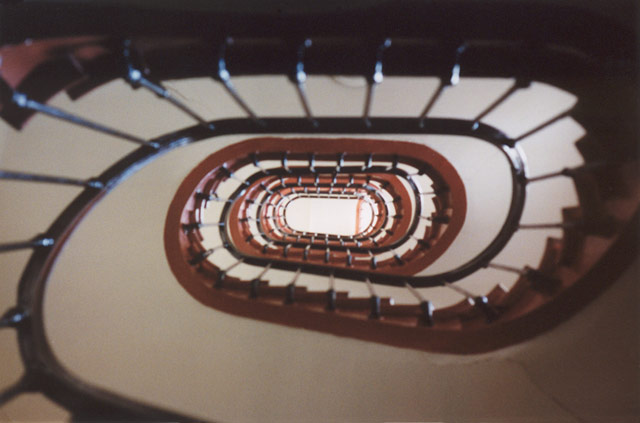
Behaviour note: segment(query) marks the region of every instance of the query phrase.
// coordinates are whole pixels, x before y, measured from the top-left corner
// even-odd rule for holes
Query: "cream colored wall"
[[[355,235],[357,230],[356,216],[358,205],[358,200],[350,199],[306,198],[294,199],[287,207],[286,212],[287,223],[293,228],[302,232],[321,233],[331,233],[349,236]]]
[[[518,346],[479,356],[460,357],[406,350],[235,317],[203,307],[184,292],[175,281],[164,259],[162,229],[167,206],[185,173],[207,155],[242,136],[206,141],[170,152],[139,171],[108,195],[86,218],[69,241],[53,271],[46,296],[45,321],[50,343],[61,362],[73,373],[97,385],[188,414],[224,421],[567,421],[631,421],[638,410],[638,372],[637,266],[585,310],[553,331]],[[127,143],[37,116],[21,134],[4,127],[1,168],[90,178],[133,148]],[[148,138],[192,122],[143,91],[132,91],[119,80],[75,103],[59,95],[53,103],[113,125],[126,124],[126,129]],[[471,199],[469,217],[458,253],[488,227],[497,228],[501,220],[488,211],[509,196],[501,166],[478,166],[496,158],[481,147],[467,148],[462,140],[409,136],[444,153],[462,173]],[[3,240],[26,239],[43,230],[80,190],[73,188],[3,181],[0,185],[0,231]],[[539,83],[485,119],[513,135],[523,132],[524,117],[540,121],[569,106],[575,99]],[[522,145],[531,160],[531,176],[581,162],[572,144],[582,132],[567,118]],[[350,79],[311,78],[308,89],[313,110],[320,115],[360,115],[364,96],[363,82]],[[470,118],[509,87],[511,80],[462,80],[459,86],[448,91],[431,115]],[[388,79],[377,89],[373,111],[380,115],[418,114],[436,85],[435,79]],[[259,115],[302,115],[292,86],[283,78],[238,79],[238,89]],[[213,80],[198,80],[169,84],[208,118],[243,116],[240,110]],[[567,181],[551,181],[531,190],[523,222],[558,221],[560,207],[575,204],[575,195]],[[59,419],[67,414],[33,395],[20,398],[0,408],[0,419]],[[14,303],[16,282],[29,255],[26,251],[0,255],[0,308],[5,309]],[[535,265],[543,241],[554,232],[541,231],[530,238],[516,237],[499,259],[504,262]],[[19,377],[21,367],[12,331],[0,331],[0,378],[5,386]],[[473,290],[490,290],[498,275],[490,272],[462,284]],[[429,291],[443,304],[461,299],[452,292]],[[309,278],[305,283],[323,289],[323,280]],[[544,154],[553,146],[555,155]]]

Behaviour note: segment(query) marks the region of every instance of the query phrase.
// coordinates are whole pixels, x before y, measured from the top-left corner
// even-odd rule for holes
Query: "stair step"
[[[583,171],[578,170],[571,174],[578,196],[582,213],[581,219],[583,228],[587,233],[598,234],[604,236],[611,236],[615,231],[616,226],[613,218],[607,214],[596,178],[591,172],[583,170]]]
[[[571,226],[563,229],[564,234],[563,241],[563,248],[560,257],[560,263],[564,265],[569,265],[578,259],[582,251],[583,245],[584,235],[579,226]],[[562,210],[563,222],[579,222],[582,217],[582,210],[578,207],[574,207],[570,208],[566,208]]]
[[[542,273],[550,274],[554,271],[559,264],[564,246],[563,240],[556,238],[552,237],[548,237],[546,243],[544,252],[538,268]]]

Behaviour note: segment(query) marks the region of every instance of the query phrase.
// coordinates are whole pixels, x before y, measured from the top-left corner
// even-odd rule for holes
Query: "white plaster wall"
[[[286,210],[287,216],[287,221],[290,226],[298,231],[316,233],[330,233],[351,236],[356,234],[357,227],[356,216],[358,205],[358,200],[342,199],[341,200],[321,198],[302,198],[294,200],[290,203]]]

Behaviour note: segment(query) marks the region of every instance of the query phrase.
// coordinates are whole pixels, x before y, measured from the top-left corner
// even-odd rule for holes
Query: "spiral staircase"
[[[492,352],[530,340],[557,327],[605,292],[636,256],[639,188],[637,170],[637,64],[634,37],[587,14],[575,16],[575,29],[597,24],[597,36],[577,37],[550,24],[543,41],[527,31],[492,34],[492,25],[465,27],[466,13],[424,6],[425,11],[453,13],[454,28],[416,26],[409,7],[385,22],[383,7],[367,15],[361,37],[348,24],[362,12],[280,18],[279,27],[260,25],[265,17],[188,13],[179,16],[161,11],[59,6],[56,10],[71,19],[81,9],[87,19],[68,28],[8,25],[3,35],[0,110],[10,142],[23,139],[26,157],[41,155],[42,138],[28,150],[31,125],[42,125],[39,134],[95,133],[89,145],[62,141],[67,156],[20,169],[11,162],[11,149],[0,174],[11,202],[3,203],[13,225],[32,214],[51,214],[52,223],[21,239],[2,239],[0,252],[22,267],[16,299],[2,316],[2,328],[15,328],[25,374],[0,394],[0,405],[28,392],[40,392],[69,411],[74,419],[196,420],[201,411],[167,412],[180,407],[149,405],[137,395],[120,395],[83,380],[68,369],[75,353],[58,340],[68,327],[78,328],[67,308],[71,303],[83,317],[82,296],[55,290],[68,275],[59,270],[76,266],[91,280],[92,261],[68,264],[86,228],[97,228],[96,212],[114,238],[97,240],[123,246],[113,268],[134,269],[131,277],[160,297],[168,291],[153,292],[152,269],[132,266],[137,256],[161,249],[172,275],[163,278],[188,293],[185,304],[294,328],[431,353],[468,355]],[[351,235],[310,232],[289,225],[290,205],[302,199],[349,199],[371,208],[371,221]],[[49,5],[3,4],[4,22],[24,22],[34,11],[45,13]],[[126,90],[128,99],[142,98],[141,103],[118,110],[116,99]],[[114,16],[114,29],[93,26],[102,12]],[[131,185],[135,195],[113,207],[109,201]],[[150,240],[126,236],[140,226],[156,232]],[[155,195],[170,199],[150,212],[142,211]],[[24,197],[20,187],[27,183],[43,190]],[[489,23],[500,19],[479,7],[476,12]],[[133,220],[105,217],[102,207]],[[507,8],[505,16],[524,20],[520,12]],[[170,34],[162,34],[162,22],[175,23]],[[119,300],[142,307],[143,298]],[[92,163],[93,155],[103,155],[101,168]],[[44,211],[59,200],[61,211]],[[77,159],[77,171],[65,167]],[[154,123],[145,131],[142,120]]]

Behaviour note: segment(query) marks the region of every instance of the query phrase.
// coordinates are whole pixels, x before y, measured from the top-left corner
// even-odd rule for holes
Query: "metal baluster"
[[[24,93],[14,92],[12,98],[13,102],[19,107],[35,111],[63,121],[113,136],[141,145],[148,146],[154,148],[160,148],[159,144],[152,142],[131,134],[126,133],[121,131],[86,119],[50,105],[46,105],[30,99]]]
[[[260,164],[256,153],[252,153],[251,155],[252,161],[254,166],[262,171],[265,175],[269,175],[270,174],[268,170],[264,169]]]
[[[486,265],[488,266],[486,267],[505,271],[518,274],[523,276],[526,272],[526,270],[506,265],[494,263],[490,263]]]
[[[35,174],[31,174],[19,172],[0,170],[0,179],[15,180],[19,181],[52,183],[57,184],[80,186],[99,189],[104,188],[104,184],[96,179],[83,180],[64,177]]]
[[[215,288],[219,289],[223,287],[224,279],[225,279],[227,274],[233,269],[244,262],[244,258],[242,258],[237,261],[218,273],[215,284],[214,285]]]
[[[160,98],[166,100],[171,104],[195,120],[206,128],[213,130],[215,125],[209,123],[196,112],[174,96],[161,84],[152,82],[143,76],[143,72],[135,67],[133,61],[134,61],[131,40],[125,40],[124,55],[127,68],[125,76],[125,80],[130,84],[132,88],[137,88],[141,86],[154,94]]]
[[[371,152],[367,157],[367,159],[366,159],[362,169],[364,171],[369,169],[372,167],[373,155]]]
[[[479,126],[479,122],[486,116],[494,110],[500,105],[504,102],[519,89],[528,87],[530,85],[530,81],[517,79],[511,87],[497,99],[476,116],[472,124],[472,130],[476,130]]]
[[[344,164],[344,160],[345,154],[343,151],[339,156],[337,160],[337,163],[335,171],[336,173],[334,174],[340,173],[342,168]]]
[[[38,236],[31,240],[0,244],[0,253],[5,252],[13,251],[23,249],[28,249],[42,247],[50,247],[54,245],[54,239],[49,237],[43,236]]]
[[[394,258],[399,265],[404,265],[405,263],[403,259],[402,259],[394,248],[390,248],[389,251],[391,251],[393,254]]]
[[[473,304],[474,302],[474,297],[477,297],[469,291],[457,285],[448,282],[444,282],[444,286],[458,293],[466,298],[469,302]]]
[[[571,115],[571,110],[568,110],[553,117],[521,135],[513,139],[510,143],[514,144],[542,130],[562,119]]]
[[[363,114],[363,119],[367,127],[371,127],[370,114],[376,87],[383,81],[383,60],[382,62],[384,50],[391,46],[391,39],[387,38],[383,42],[378,48],[376,54],[376,60],[373,73],[367,78],[368,90],[367,90]]]
[[[266,186],[262,181],[259,186],[265,191],[269,194],[274,194],[274,191],[273,191]]]
[[[448,282],[444,282],[445,286],[453,290],[466,297],[467,301],[477,308],[485,315],[487,323],[489,323],[497,319],[498,313],[489,305],[487,297],[483,295],[476,296],[465,289],[457,285]]]
[[[405,286],[409,291],[419,302],[420,307],[422,311],[422,315],[420,321],[422,324],[430,327],[434,325],[434,320],[433,316],[434,308],[433,304],[429,301],[416,289],[412,285],[405,281]]]
[[[315,174],[316,173],[315,164],[315,153],[311,153],[308,158],[309,168],[309,170],[310,172]],[[301,176],[298,176],[298,185],[301,185]]]
[[[374,319],[379,319],[381,316],[381,299],[376,293],[372,283],[371,282],[368,277],[365,279],[365,283],[369,291],[370,295],[371,310],[370,313],[369,318]]]
[[[568,167],[559,171],[545,174],[541,175],[535,177],[527,178],[526,182],[529,183],[537,182],[543,180],[549,179],[561,176],[567,176]]]
[[[575,221],[568,221],[570,222],[552,223],[528,224],[519,224],[517,228],[518,230],[523,229],[552,229],[557,228],[561,229],[574,228],[581,226],[581,222]]]
[[[237,181],[246,186],[250,185],[250,183],[237,177],[234,172],[229,169],[225,163],[220,168],[222,171],[228,178],[233,179]]]
[[[206,259],[218,249],[226,247],[225,246],[225,244],[224,244],[206,250],[200,253],[189,261],[189,264],[194,265],[200,264],[202,262]]]
[[[410,237],[415,240],[417,241],[417,243],[426,248],[431,248],[431,245],[428,240],[423,239],[418,237],[413,234],[410,234]]]
[[[293,304],[295,301],[295,291],[296,283],[301,273],[301,269],[299,266],[291,282],[287,285],[286,290],[285,304]]]
[[[370,249],[368,252],[371,258],[370,265],[372,267],[370,268],[375,270],[377,267],[377,262],[376,258]]]
[[[249,216],[247,217],[241,218],[240,217],[239,222],[246,222],[251,221],[260,222],[261,220],[261,218],[257,218]]]
[[[182,224],[183,231],[186,233],[188,233],[194,230],[201,228],[203,224],[200,222],[194,222],[192,223]]]
[[[273,241],[270,241],[270,240],[265,243],[267,244],[264,244],[262,250],[262,254],[266,254],[270,246],[273,245]],[[261,234],[265,239],[267,238],[266,234],[262,233]]]
[[[335,279],[333,271],[329,276],[329,287],[327,291],[327,305],[326,310],[333,311],[337,309],[337,293],[335,289]]]
[[[526,183],[531,183],[540,181],[561,176],[573,177],[580,172],[585,172],[598,169],[603,168],[608,164],[601,162],[592,163],[584,164],[580,166],[572,168],[563,168],[561,171],[553,172],[526,179]]]
[[[281,160],[282,166],[285,170],[287,173],[291,174],[292,172],[288,165],[288,153],[286,152],[284,152]]]
[[[399,158],[398,155],[394,155],[393,158],[391,165],[391,168],[388,170],[396,170],[398,167],[399,162]],[[389,184],[389,182],[387,181],[383,181],[383,188],[386,188]]]
[[[218,227],[222,227],[226,226],[225,222],[221,221],[223,222],[216,222],[210,223],[212,222],[202,223],[197,223],[197,228],[206,227],[213,227],[217,226]]]
[[[449,75],[448,80],[441,79],[437,89],[423,110],[419,117],[419,126],[423,129],[425,120],[427,116],[439,98],[446,88],[457,85],[459,81],[461,68],[460,65],[460,61],[462,54],[466,48],[466,44],[461,44],[456,50],[454,64]]]
[[[306,85],[307,75],[304,68],[304,60],[306,49],[312,46],[312,43],[311,39],[307,39],[298,47],[297,56],[297,60],[294,74],[292,79],[295,84],[297,92],[307,119],[309,120],[314,127],[318,127],[318,121],[313,116],[306,92]]]
[[[250,283],[250,287],[249,298],[253,298],[254,299],[258,297],[258,293],[260,281],[261,279],[271,267],[273,263],[269,263],[258,275],[256,278],[252,279]]]
[[[437,89],[431,97],[429,101],[421,113],[419,117],[419,125],[421,128],[424,127],[424,122],[428,114],[448,85],[441,81]]]
[[[311,246],[312,245],[308,245],[304,248],[303,255],[303,260],[308,260],[308,256]]]
[[[18,306],[16,306],[7,310],[0,318],[0,328],[15,328],[26,321],[29,317],[29,313],[25,310]]]
[[[247,104],[240,96],[233,84],[231,80],[231,75],[227,69],[225,55],[228,47],[233,44],[233,39],[229,36],[222,45],[220,49],[220,53],[218,61],[218,67],[217,78],[222,82],[223,86],[240,107],[245,111],[254,122],[262,126],[265,124],[262,122]]]
[[[451,71],[451,76],[449,80],[449,85],[454,86],[459,83],[460,73],[461,68],[460,63],[461,57],[467,46],[465,42],[456,49],[455,58],[455,62]]]
[[[225,199],[221,198],[215,193],[210,194],[206,194],[201,192],[196,192],[195,195],[196,199],[199,199],[209,201],[222,202],[231,203],[235,200],[229,199]],[[250,200],[246,200],[247,202]]]
[[[437,223],[449,223],[450,219],[450,217],[445,215],[440,215],[438,216],[419,216],[419,218],[429,221]]]

